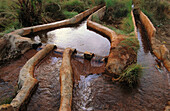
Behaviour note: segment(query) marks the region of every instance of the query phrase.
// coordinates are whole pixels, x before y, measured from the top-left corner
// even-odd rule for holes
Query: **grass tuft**
[[[121,83],[125,83],[127,86],[132,88],[137,84],[139,83],[139,79],[142,75],[142,66],[137,64],[133,64],[131,65],[125,69],[125,71],[120,75],[118,79],[114,79]]]
[[[125,31],[126,33],[130,33],[134,31],[134,27],[131,14],[129,13],[127,17],[122,20],[121,29]]]
[[[119,43],[119,45],[125,48],[128,48],[129,52],[130,50],[135,51],[133,52],[137,54],[137,52],[140,46],[139,43],[138,39],[135,37],[128,37],[126,38],[122,41]]]
[[[78,12],[73,12],[75,11],[70,12],[66,10],[64,10],[63,13],[64,14],[66,18],[71,18],[78,14]]]

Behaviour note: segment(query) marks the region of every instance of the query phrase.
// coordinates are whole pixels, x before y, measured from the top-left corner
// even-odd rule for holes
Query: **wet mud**
[[[19,75],[19,73],[21,69],[27,61],[28,60],[38,51],[32,49],[32,50],[27,51],[26,53],[17,59],[13,60],[8,63],[4,64],[1,66],[0,67],[0,104],[8,103],[15,97],[17,89],[17,83]]]

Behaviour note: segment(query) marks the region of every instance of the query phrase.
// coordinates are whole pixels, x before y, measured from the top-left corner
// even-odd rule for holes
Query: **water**
[[[5,101],[9,103],[15,96],[16,95],[17,87],[18,86],[17,83],[19,75],[19,73],[21,69],[27,61],[29,59],[38,51],[35,50],[30,50],[27,52],[19,58],[15,60],[10,61],[10,62],[5,64],[2,66],[0,66],[0,104],[4,103]]]
[[[162,68],[158,70],[155,56],[151,53],[145,32],[142,27],[138,23],[138,38],[140,42],[140,48],[138,52],[137,61],[139,65],[140,63],[143,67],[143,75],[140,79],[140,83],[137,87],[133,89],[129,89],[121,86],[121,84],[112,82],[110,77],[105,76],[105,72],[101,72],[101,74],[97,74],[97,76],[95,73],[88,75],[85,76],[80,73],[82,72],[78,73],[81,75],[77,85],[74,86],[73,101],[73,105],[72,107],[73,111],[128,111],[163,111],[167,103],[170,99],[169,90],[169,74],[163,66],[162,67]],[[78,66],[76,69],[72,68],[75,70],[79,70]]]
[[[53,30],[43,34],[41,33],[37,36],[35,36],[35,40],[41,42],[50,44],[54,44],[58,46],[57,47],[65,48],[69,47],[71,48],[75,48],[78,50],[76,51],[83,52],[88,51],[100,56],[108,56],[110,51],[110,44],[109,40],[98,34],[93,31],[88,30],[87,27],[87,22],[86,20],[84,21],[76,27],[67,27]]]
[[[141,64],[143,67],[143,75],[140,80],[140,84],[136,88],[132,89],[128,89],[122,86],[121,84],[112,82],[110,76],[109,78],[105,72],[105,67],[106,65],[102,57],[96,57],[90,61],[83,59],[82,53],[78,53],[77,55],[72,57],[71,62],[74,74],[74,82],[72,111],[133,111],[162,111],[170,98],[169,93],[169,74],[163,66],[159,69],[156,58],[151,52],[147,41],[145,32],[140,24],[138,24],[138,38],[140,43],[140,47],[137,58],[138,64]],[[39,82],[39,86],[31,98],[30,102],[27,106],[27,111],[38,111],[40,110],[45,111],[58,110],[60,105],[60,93],[59,70],[61,65],[62,59],[62,49],[57,49],[56,51],[52,52],[39,63],[36,67],[34,72],[35,78],[37,78]],[[58,29],[51,31],[47,33],[48,37],[42,36],[40,40],[38,36],[35,37],[35,39],[45,43],[51,43],[63,48],[68,47],[76,48],[79,52],[89,51],[101,56],[108,56],[110,48],[110,44],[108,40],[99,35],[94,32],[87,30],[85,20],[79,27],[75,27]],[[1,95],[0,99],[7,97],[14,91],[17,84],[18,76],[20,70],[25,63],[31,56],[35,54],[31,52],[29,56],[25,56],[17,61],[1,68],[0,71],[0,95]]]
[[[35,77],[39,81],[39,85],[37,89],[31,98],[30,102],[27,106],[27,110],[30,111],[35,110],[33,111],[45,110],[49,111],[54,110],[58,110],[60,105],[60,89],[59,74],[59,70],[61,65],[62,59],[63,49],[69,47],[76,48],[78,52],[78,53],[71,62],[73,66],[74,67],[85,68],[83,74],[84,72],[84,75],[95,72],[98,73],[103,72],[105,65],[103,61],[101,56],[106,56],[109,54],[110,48],[110,44],[109,40],[108,40],[102,36],[94,32],[87,29],[87,25],[86,21],[83,21],[82,23],[77,26],[73,27],[68,27],[57,29],[47,32],[39,32],[37,36],[35,36],[33,40],[41,42],[45,44],[53,44],[57,45],[58,49],[52,52],[44,59],[37,66],[34,73]],[[86,51],[88,51],[96,54],[97,55],[102,55],[100,56],[95,56],[89,64],[89,60],[84,60],[83,57],[83,53],[81,53]],[[74,82],[77,83],[80,78],[79,72],[75,71],[74,72]]]
[[[60,89],[59,74],[59,70],[61,66],[62,62],[62,57],[53,52],[51,52],[48,56],[43,59],[36,67],[34,73],[35,77],[39,82],[38,88],[37,88],[35,92],[31,98],[31,99],[28,105],[27,106],[27,111],[54,111],[52,110],[56,111],[59,109],[60,103]]]

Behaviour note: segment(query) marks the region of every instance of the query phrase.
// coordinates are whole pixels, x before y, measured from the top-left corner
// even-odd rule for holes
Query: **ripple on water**
[[[168,77],[169,73],[162,66],[162,72],[159,72],[155,67],[156,63],[155,59],[156,59],[150,52],[149,48],[143,46],[145,40],[143,40],[143,33],[141,38],[141,32],[138,32],[139,36],[140,45],[140,49],[138,53],[138,64],[140,64],[144,67],[142,72],[143,76],[140,78],[140,82],[139,86],[133,89],[129,89],[122,87],[122,85],[118,83],[113,83],[109,77],[105,77],[104,75],[100,76],[100,75],[93,77],[85,75],[80,76],[80,80],[79,80],[77,85],[74,86],[73,101],[73,111],[94,111],[92,110],[99,111],[135,111],[163,111],[168,101],[169,99],[170,101],[169,88]],[[79,69],[81,68],[75,67],[74,71],[81,70]],[[85,68],[84,67],[83,72],[88,72],[87,68]],[[142,30],[137,30],[140,31]],[[93,78],[91,79],[88,78]]]
[[[28,103],[27,110],[30,111],[51,111],[55,110],[56,111],[59,109],[60,103],[60,89],[59,74],[59,70],[62,62],[62,58],[57,57],[53,52],[52,52],[39,64],[37,66],[34,74],[36,79],[37,78],[39,82],[39,84],[37,90],[36,90],[31,99],[29,105]]]

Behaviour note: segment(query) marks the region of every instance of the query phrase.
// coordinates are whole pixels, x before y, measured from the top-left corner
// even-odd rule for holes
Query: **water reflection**
[[[152,111],[150,110],[159,111],[163,111],[165,106],[170,98],[169,91],[169,74],[164,67],[163,69],[162,67],[162,73],[158,71],[155,67],[157,64],[155,56],[151,54],[147,40],[147,36],[143,34],[142,30],[143,31],[142,27],[138,26],[138,36],[140,43],[140,48],[138,52],[137,61],[139,65],[140,63],[143,67],[143,76],[141,77],[139,86],[129,92],[130,91],[121,86],[121,84],[112,82],[110,77],[104,76],[105,72],[101,72],[102,76],[92,73],[89,75],[83,76],[85,75],[80,76],[79,82],[77,83],[79,84],[74,86],[73,105],[73,111],[127,111]],[[77,70],[75,71],[82,69],[79,67],[75,67],[74,71]],[[82,71],[78,71],[80,75]],[[86,72],[86,70],[84,67],[84,72]]]
[[[78,49],[77,50],[77,51],[84,52],[86,51],[94,53],[97,55],[103,56],[107,56],[109,55],[110,47],[110,43],[108,39],[94,32],[87,29],[87,21],[83,21],[78,27],[68,27],[57,29],[50,31],[47,33],[40,33],[39,36],[35,36],[35,40],[38,41],[40,41],[44,43],[53,44],[57,45],[58,47],[65,48],[69,47]]]

